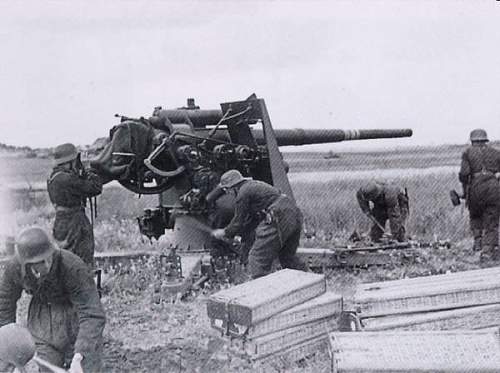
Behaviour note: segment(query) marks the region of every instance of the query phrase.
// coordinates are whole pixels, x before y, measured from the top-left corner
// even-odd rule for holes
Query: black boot
[[[494,261],[500,261],[500,250],[498,246],[497,246],[492,249],[491,258]]]
[[[484,245],[480,257],[480,262],[483,263],[487,263],[492,261],[493,259],[493,248],[490,246]]]
[[[481,236],[477,237],[478,236],[474,237],[474,240],[472,248],[473,251],[477,252],[482,250],[482,240]]]

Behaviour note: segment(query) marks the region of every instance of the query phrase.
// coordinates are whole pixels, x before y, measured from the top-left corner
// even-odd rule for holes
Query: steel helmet
[[[485,142],[490,140],[488,140],[487,132],[483,129],[474,129],[470,134],[470,141],[481,141]]]
[[[219,186],[222,188],[229,188],[233,187],[246,180],[250,180],[250,178],[246,178],[242,176],[242,174],[237,170],[235,168],[224,173],[221,177]]]
[[[32,359],[35,354],[35,343],[31,334],[26,328],[14,323],[10,323],[0,327],[0,339],[2,342],[0,345],[0,360],[7,363],[12,364],[19,368],[24,366]]]
[[[54,150],[54,157],[55,163],[56,165],[60,165],[73,160],[77,158],[79,154],[78,150],[77,149],[74,144],[69,143],[65,143],[65,144],[58,145]]]
[[[377,197],[380,193],[382,188],[381,187],[378,183],[371,181],[360,187],[360,192],[368,199],[373,199]]]
[[[17,259],[24,269],[25,265],[31,263],[36,263],[47,260],[54,253],[55,249],[47,233],[41,227],[31,227],[23,230],[16,239],[16,245],[15,250]]]

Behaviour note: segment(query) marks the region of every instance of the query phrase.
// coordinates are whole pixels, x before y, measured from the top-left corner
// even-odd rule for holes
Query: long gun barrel
[[[331,129],[274,129],[278,146],[319,144],[346,141],[371,139],[412,137],[412,129],[369,129],[353,130]],[[222,110],[158,110],[154,114],[166,118],[172,125],[181,124],[188,124],[194,127],[198,133],[207,135],[209,131],[208,128],[217,124],[223,117]],[[263,145],[266,143],[261,129],[251,129],[258,145]],[[223,126],[215,132],[214,138],[221,140],[228,141],[229,137],[227,132]]]
[[[346,141],[373,139],[389,138],[412,137],[412,129],[371,129],[353,130],[331,129],[276,129],[274,130],[278,146],[287,146],[294,145],[296,146],[314,144],[321,144]],[[266,143],[262,130],[252,129],[252,133],[258,145],[265,145]],[[218,140],[229,141],[228,132],[224,129],[219,129],[213,137]],[[205,129],[203,132],[208,133]]]
[[[358,140],[388,138],[412,137],[412,129],[375,129],[353,130],[329,129],[331,130],[319,129],[277,129],[275,130],[277,141],[279,146],[297,145],[318,144],[336,142]]]

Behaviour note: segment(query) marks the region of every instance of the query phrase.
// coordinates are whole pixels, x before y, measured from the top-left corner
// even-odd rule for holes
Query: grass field
[[[296,199],[305,216],[305,226],[308,236],[314,235],[318,238],[347,238],[355,228],[363,232],[369,229],[370,221],[360,213],[354,194],[364,179],[390,180],[408,189],[411,200],[411,212],[408,220],[407,231],[413,237],[429,240],[437,237],[441,239],[461,240],[468,236],[468,213],[463,207],[453,208],[449,200],[449,190],[459,187],[457,176],[461,149],[457,147],[435,148],[433,153],[427,148],[410,152],[395,151],[390,153],[343,153],[336,159],[324,159],[322,153],[285,153],[285,159],[290,165],[290,178]],[[107,232],[114,233],[121,230],[138,233],[137,229],[132,229],[129,224],[135,226],[135,217],[142,213],[143,208],[157,205],[156,196],[144,196],[138,197],[122,188],[107,188],[99,198],[96,237],[100,241],[100,232],[107,236]],[[47,159],[10,158],[0,179],[1,182],[24,188],[31,186],[35,188],[44,187],[46,178],[51,169],[51,161]],[[46,192],[19,195],[17,206],[26,209],[33,207],[30,212],[20,211],[16,215],[19,224],[23,225],[41,218],[51,220],[52,208],[47,203]],[[107,239],[97,246],[101,249],[107,249],[111,246],[106,244]],[[117,225],[117,230],[109,228]],[[112,243],[117,240],[108,238]]]
[[[477,260],[469,250],[468,213],[463,207],[453,208],[449,200],[449,190],[459,187],[457,176],[461,148],[457,147],[379,153],[341,153],[338,158],[325,159],[320,153],[286,153],[285,158],[290,166],[290,178],[296,199],[305,216],[305,233],[301,244],[307,246],[323,246],[347,239],[354,229],[365,233],[370,227],[369,221],[361,214],[355,199],[355,191],[365,179],[391,180],[408,188],[411,200],[411,212],[408,222],[408,233],[416,240],[450,239],[455,245],[450,249],[423,249],[419,261],[410,266],[406,265],[357,271],[338,270],[328,273],[329,288],[347,293],[356,282],[430,274],[478,267]],[[180,371],[184,372],[207,371],[204,365],[210,356],[215,355],[216,371],[226,372],[239,371],[244,372],[255,371],[255,367],[243,360],[233,358],[223,350],[218,350],[219,340],[217,333],[210,329],[205,307],[203,295],[188,302],[173,304],[156,304],[151,301],[151,288],[136,287],[138,274],[132,272],[115,282],[115,287],[103,300],[108,316],[106,331],[106,371]],[[140,236],[134,219],[146,207],[156,206],[155,196],[138,197],[119,187],[107,188],[98,201],[98,216],[95,227],[97,251],[130,250],[146,247],[158,248],[165,244],[163,240],[151,243]],[[8,222],[15,230],[24,225],[38,224],[50,229],[54,213],[44,192],[17,195],[12,203],[16,209],[8,215]],[[0,182],[10,184],[43,185],[51,166],[49,160],[15,158],[7,160]],[[266,367],[264,371],[311,372],[327,372],[329,367],[327,354],[321,353],[314,358],[295,364],[280,362]]]

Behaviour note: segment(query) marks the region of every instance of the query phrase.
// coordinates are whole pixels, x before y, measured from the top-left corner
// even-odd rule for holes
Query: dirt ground
[[[209,293],[201,293],[176,303],[163,302],[158,304],[153,300],[150,288],[134,294],[111,293],[103,297],[103,303],[107,312],[107,324],[105,332],[105,344],[104,367],[106,372],[301,372],[327,372],[330,365],[329,357],[326,351],[320,351],[313,356],[299,362],[282,361],[278,358],[270,363],[261,364],[252,362],[233,353],[227,341],[221,338],[220,333],[210,327],[210,321],[206,313],[206,303]],[[469,249],[469,244],[467,240],[449,248],[437,248],[421,249],[418,256],[411,264],[403,263],[390,266],[352,269],[331,269],[326,275],[329,290],[340,292],[346,297],[351,296],[357,283],[428,275],[491,266],[499,263],[479,263],[478,255]]]
[[[184,300],[158,302],[151,281],[141,281],[145,278],[144,271],[154,271],[154,267],[142,266],[139,271],[117,275],[113,281],[108,281],[102,300],[107,314],[107,322],[105,330],[104,363],[104,372],[289,372],[328,372],[330,368],[330,360],[326,349],[298,362],[286,361],[278,356],[272,362],[256,363],[235,353],[227,340],[221,337],[220,332],[211,328],[206,309],[206,300],[216,289],[206,290],[190,294]],[[471,240],[467,239],[450,246],[416,249],[412,255],[393,253],[391,265],[363,268],[341,268],[329,269],[326,274],[328,290],[339,292],[347,299],[352,296],[355,286],[359,283],[422,276],[481,268],[500,264],[492,262],[480,263],[479,254],[471,250]],[[25,320],[26,308],[28,297],[24,296],[21,301],[19,309],[19,322]],[[36,371],[31,365],[29,373]]]

